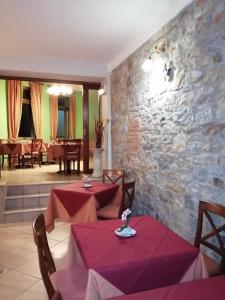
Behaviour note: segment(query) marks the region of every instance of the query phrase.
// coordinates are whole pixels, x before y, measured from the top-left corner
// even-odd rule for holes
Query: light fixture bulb
[[[149,59],[146,59],[142,65],[142,67],[141,67],[144,72],[148,72],[152,71],[153,66],[153,62],[151,58],[147,58]]]
[[[104,88],[102,88],[98,90],[99,97],[100,96],[102,96],[105,92]]]
[[[47,92],[48,94],[57,96],[62,95],[67,96],[72,94],[73,93],[73,89],[71,87],[63,85],[55,85],[48,87]]]

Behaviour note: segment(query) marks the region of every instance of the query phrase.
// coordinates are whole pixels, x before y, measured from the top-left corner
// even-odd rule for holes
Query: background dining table
[[[58,160],[62,157],[64,156],[64,144],[62,143],[49,143],[47,149],[47,157],[49,162],[56,160]],[[81,147],[80,154],[82,160],[83,147],[83,143],[81,143]]]
[[[120,203],[122,196],[122,191],[121,186],[116,184],[97,182],[91,182],[91,187],[87,188],[83,187],[83,181],[76,181],[74,183],[59,187],[53,188],[51,192],[48,200],[47,209],[45,213],[45,218],[46,230],[49,232],[54,229],[54,220],[58,218],[63,221],[71,223],[84,223],[96,221],[97,217],[96,210],[101,207],[112,201],[115,203]]]
[[[59,158],[64,156],[64,148],[63,143],[58,143],[56,144],[49,144],[47,150],[47,157],[49,162],[56,160],[60,159]]]
[[[23,157],[25,153],[30,152],[31,152],[31,143],[3,143],[2,146],[2,154],[4,155],[8,155],[10,157],[14,155],[19,155],[17,156]],[[9,161],[9,168],[13,167],[12,166],[11,164],[11,160],[9,157],[8,163]]]
[[[8,155],[9,157],[8,161],[9,163],[9,168],[11,168],[12,167],[10,158],[13,156],[18,155],[18,157],[21,157],[21,165],[17,165],[17,167],[25,167],[24,155],[27,153],[31,153],[32,143],[30,142],[15,142],[11,143],[2,143],[1,146],[1,154],[4,155]],[[42,145],[42,149],[41,150],[43,153],[46,152],[48,145],[47,143],[43,143]],[[17,161],[16,161],[17,163],[19,162]]]
[[[211,299],[220,300],[225,300],[225,275],[199,280],[197,280],[180,284],[173,285],[166,287],[162,288],[133,294],[119,297],[114,297],[107,300],[169,300],[213,300]]]
[[[204,263],[202,255],[199,250],[187,241],[173,232],[153,218],[148,216],[132,217],[129,225],[136,230],[136,235],[132,237],[126,238],[117,236],[114,231],[123,225],[121,220],[100,221],[88,224],[75,224],[71,225],[71,233],[69,245],[69,266],[77,263],[75,253],[79,252],[84,264],[88,271],[88,283],[86,296],[86,300],[98,300],[121,295],[134,293],[196,279],[204,278],[208,276]]]

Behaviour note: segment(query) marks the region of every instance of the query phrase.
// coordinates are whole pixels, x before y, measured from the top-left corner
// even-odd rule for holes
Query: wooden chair
[[[122,198],[120,206],[117,205],[113,203],[113,201],[107,205],[97,210],[97,215],[99,219],[114,219],[121,218],[122,212],[128,208],[131,210],[134,197],[135,189],[135,181],[131,181],[133,182],[125,183],[124,184],[122,188]]]
[[[196,232],[195,241],[194,243],[195,247],[200,248],[200,245],[204,245],[204,246],[209,248],[218,254],[221,258],[220,263],[218,263],[208,256],[204,254],[204,258],[205,264],[209,274],[209,276],[213,276],[221,274],[225,274],[225,250],[224,243],[220,235],[221,231],[225,230],[225,224],[223,220],[223,224],[218,227],[215,223],[214,219],[217,218],[217,223],[220,219],[225,219],[225,207],[219,204],[211,203],[203,201],[200,201],[199,204],[198,218]],[[210,226],[210,231],[209,228],[205,228],[206,222],[203,221],[209,221],[207,222]]]
[[[36,160],[37,160],[39,165],[39,167],[41,167],[42,159],[42,152],[41,154],[43,139],[39,139],[33,138],[31,141],[31,151],[24,154],[24,157],[22,157],[22,161],[23,159],[25,160],[30,158],[31,164],[32,169],[35,161]]]
[[[109,181],[114,184],[124,184],[125,171],[123,170],[112,170],[104,169],[103,172],[103,179],[102,177],[103,182]]]
[[[77,266],[72,268],[64,269],[56,271],[55,265],[49,248],[46,234],[45,227],[44,215],[40,214],[33,222],[33,235],[34,241],[37,247],[38,256],[40,271],[49,299],[57,299],[70,300],[75,299],[80,300],[85,298],[85,294],[87,282],[87,273],[84,266]],[[56,292],[57,289],[60,292]]]
[[[50,279],[50,274],[56,272],[55,264],[50,251],[48,243],[45,228],[44,214],[41,214],[34,220],[33,225],[33,235],[34,241],[37,247],[37,248],[39,263],[40,270],[43,281],[49,298],[52,299],[51,298],[55,292],[55,290],[52,283]]]
[[[65,142],[64,147],[64,155],[63,159],[64,165],[64,170],[66,174],[71,174],[71,171],[75,171],[79,176],[80,172],[80,160],[81,144],[81,140],[75,139],[70,139],[69,141]],[[75,163],[77,163],[77,167],[75,170]]]
[[[63,145],[63,139],[61,138],[56,138],[50,137],[50,141],[52,142],[49,142],[53,145]],[[61,156],[56,159],[52,159],[51,162],[47,162],[50,163],[56,163],[58,159],[59,169],[60,173],[62,169],[62,166],[63,156]]]
[[[52,298],[50,299],[53,300],[63,300],[61,295],[59,291],[55,291],[55,292]]]
[[[42,149],[43,139],[32,139],[31,150],[31,164],[33,168],[34,161],[37,160],[39,165],[39,167],[41,167],[42,157],[41,151]]]

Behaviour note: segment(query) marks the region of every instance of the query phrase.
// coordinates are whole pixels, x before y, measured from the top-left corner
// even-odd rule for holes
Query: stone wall
[[[134,204],[134,211],[138,214],[150,214],[155,216],[171,228],[191,241],[195,232],[198,202],[202,199],[213,201],[225,204],[225,34],[225,0],[199,0],[193,2],[149,40],[115,69],[111,72],[112,106],[112,155],[114,168],[126,168],[136,179],[136,196]],[[167,41],[167,60],[171,68],[170,78],[164,74],[156,80],[152,74],[143,72],[141,66],[147,56],[154,51],[156,45],[163,39]]]

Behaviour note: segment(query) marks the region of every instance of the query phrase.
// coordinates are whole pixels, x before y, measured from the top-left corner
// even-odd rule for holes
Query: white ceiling
[[[62,76],[83,76],[106,77],[108,70],[112,69],[145,41],[163,25],[178,13],[190,0],[90,0],[0,0],[0,73],[5,72],[34,72],[38,74],[47,73]]]

